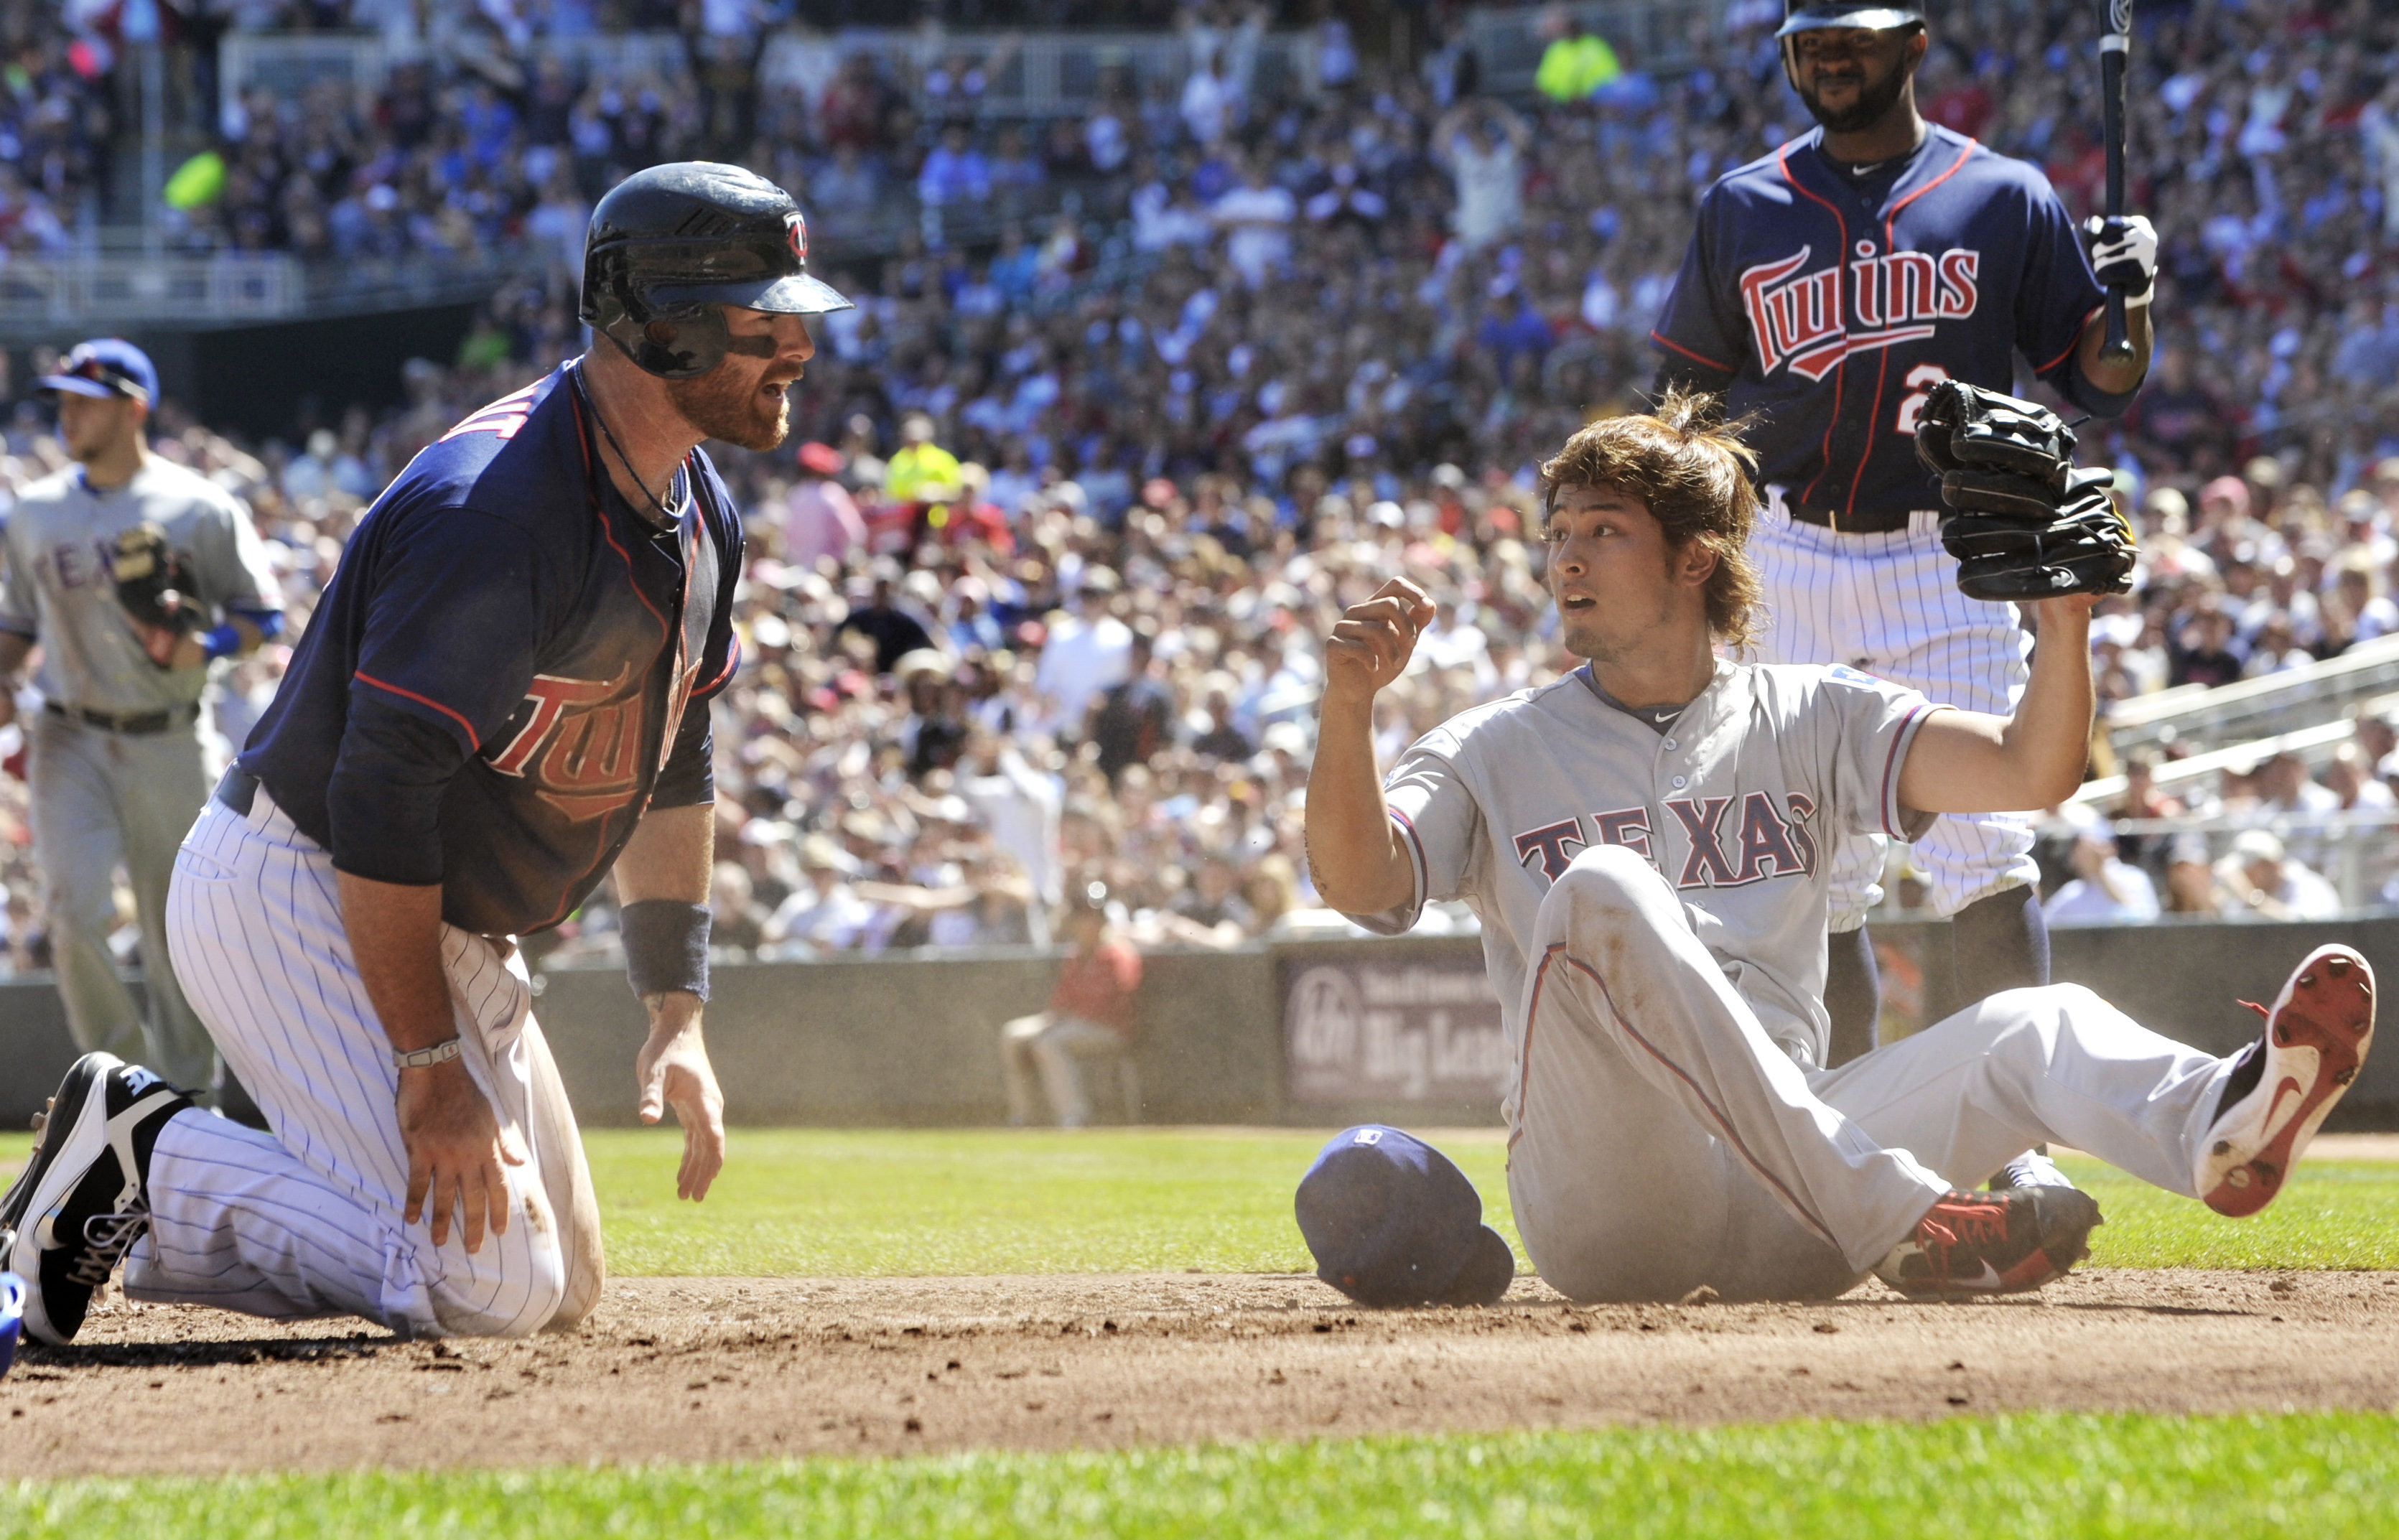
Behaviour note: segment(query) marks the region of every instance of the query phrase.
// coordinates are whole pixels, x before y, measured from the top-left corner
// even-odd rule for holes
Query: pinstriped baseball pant
[[[408,1164],[396,1116],[397,1072],[350,954],[329,855],[296,830],[261,787],[247,816],[210,799],[183,845],[170,892],[167,925],[173,955],[193,1004],[268,1119],[272,1135],[191,1112],[171,1120],[156,1145],[148,1183],[153,1223],[128,1260],[127,1294],[142,1300],[210,1304],[274,1318],[355,1314],[407,1335],[519,1336],[549,1326],[578,1286],[556,1215],[572,1208],[572,1182],[590,1187],[579,1144],[540,1105],[555,1072],[528,1008],[532,992],[520,962],[488,939],[444,925],[441,944],[468,1071],[526,1165],[505,1169],[510,1224],[468,1254],[459,1224],[437,1249],[426,1220],[403,1221]]]
[[[1769,622],[1756,642],[1759,659],[1767,663],[1844,664],[1919,691],[1934,703],[1998,715],[2012,713],[2028,677],[2029,642],[2012,605],[1970,600],[1956,588],[1956,564],[1940,546],[1938,512],[1918,511],[1904,532],[1840,534],[1788,517],[1780,487],[1769,484],[1748,549],[1758,570]],[[1925,879],[1934,912],[1945,918],[1992,894],[2038,882],[2031,829],[2021,815],[1943,815],[1913,846],[1915,865]],[[1833,858],[1829,929],[1855,930],[1879,899],[1884,842],[1879,835],[1844,839]]]

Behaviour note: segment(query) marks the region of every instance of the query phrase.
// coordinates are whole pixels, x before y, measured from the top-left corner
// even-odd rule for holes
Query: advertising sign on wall
[[[1478,951],[1429,959],[1415,950],[1393,945],[1389,959],[1352,950],[1340,962],[1291,962],[1285,975],[1286,1097],[1293,1102],[1323,1104],[1392,1101],[1448,1104],[1497,1103],[1511,1070],[1499,1009]]]

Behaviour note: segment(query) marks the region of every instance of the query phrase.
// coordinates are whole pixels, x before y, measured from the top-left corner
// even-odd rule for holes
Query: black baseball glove
[[[194,597],[195,580],[188,564],[169,545],[162,526],[147,521],[119,533],[112,558],[112,574],[118,601],[127,614],[151,662],[161,669],[170,668],[177,644],[184,635],[202,628],[206,614]]]
[[[2077,442],[2073,431],[2044,406],[1950,380],[1933,387],[1919,417],[1916,442],[1919,458],[1941,478],[1943,496],[1950,509],[1942,525],[1943,545],[1960,562],[1958,586],[1970,598],[1996,601],[2037,600],[2076,593],[2106,594],[2128,591],[2136,551],[2134,533],[2108,495],[2113,473],[2103,469],[2077,470],[2070,461]]]

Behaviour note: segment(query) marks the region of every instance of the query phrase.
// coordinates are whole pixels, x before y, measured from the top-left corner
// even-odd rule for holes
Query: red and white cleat
[[[2266,1018],[2261,1040],[2247,1049],[2226,1085],[2216,1119],[2199,1145],[2194,1188],[2212,1209],[2232,1218],[2253,1215],[2278,1196],[2289,1171],[2359,1071],[2371,1044],[2374,1016],[2374,973],[2362,954],[2346,946],[2327,944],[2300,962],[2270,1009],[2243,1001]]]

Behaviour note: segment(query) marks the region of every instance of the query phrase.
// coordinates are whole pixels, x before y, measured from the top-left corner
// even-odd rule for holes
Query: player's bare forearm
[[[650,1031],[636,1059],[639,1115],[644,1123],[656,1124],[671,1105],[684,1132],[684,1151],[678,1173],[678,1197],[701,1199],[724,1165],[723,1098],[703,1041],[701,1000],[689,992],[671,991],[644,996]],[[614,867],[620,904],[657,899],[703,904],[708,902],[712,863],[714,806],[699,804],[647,812]]]
[[[1308,858],[1318,891],[1329,906],[1349,913],[1376,913],[1406,902],[1414,890],[1409,860],[1388,810],[1372,749],[1372,697],[1358,703],[1337,700],[1329,690],[1321,707],[1318,742],[1306,794],[1305,825]]]
[[[2146,377],[2153,356],[2153,333],[2150,322],[2150,306],[2143,305],[2127,309],[2127,335],[2133,348],[2133,358],[2127,362],[2109,364],[2100,361],[2107,326],[2104,312],[2088,320],[2079,339],[2078,363],[2083,377],[2099,390],[2119,395],[2135,390]]]
[[[712,869],[713,809],[712,804],[646,811],[613,868],[620,904],[661,898],[688,903],[707,903]]]
[[[1899,790],[1903,804],[1924,813],[1966,813],[2021,810],[2053,805],[2072,794],[2081,781],[2089,755],[2094,697],[2089,664],[2089,617],[2094,596],[2075,595],[2025,605],[2037,618],[2038,637],[2029,680],[2014,714],[2009,718],[1953,709],[1937,710],[1919,727],[1902,769]]]
[[[478,1251],[486,1232],[505,1233],[510,1209],[501,1167],[524,1163],[502,1136],[490,1105],[456,1056],[440,1063],[399,1070],[396,1114],[409,1166],[403,1215],[411,1224],[426,1217],[435,1246],[445,1245],[454,1217],[460,1221],[466,1250]],[[368,1000],[394,1049],[404,1052],[440,1045],[459,1033],[440,954],[441,887],[438,885],[393,885],[336,871],[344,925]]]
[[[1435,611],[1424,590],[1404,578],[1393,578],[1367,601],[1346,610],[1326,646],[1326,687],[1320,707],[1319,736],[1306,799],[1305,825],[1309,862],[1320,895],[1334,908],[1351,913],[1375,913],[1406,902],[1413,893],[1413,868],[1389,814],[1372,749],[1374,696],[1404,672],[1417,637]]]
[[[455,1033],[451,997],[440,952],[442,886],[387,884],[337,871],[337,887],[345,925],[359,975],[382,1028],[396,1051],[411,1051],[442,1043]]]

